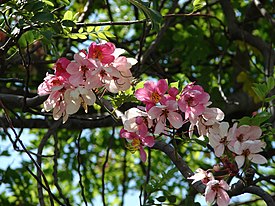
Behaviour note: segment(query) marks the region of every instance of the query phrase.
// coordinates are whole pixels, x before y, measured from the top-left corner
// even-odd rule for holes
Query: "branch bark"
[[[222,7],[222,9],[227,20],[228,26],[228,31],[231,39],[234,40],[241,40],[247,43],[256,48],[260,51],[264,58],[265,63],[264,68],[265,66],[265,74],[270,77],[273,72],[273,69],[275,61],[275,52],[273,48],[272,49],[272,45],[267,43],[260,38],[256,36],[255,36],[248,32],[242,29],[238,26],[236,17],[232,6],[229,0],[220,0],[220,3]]]

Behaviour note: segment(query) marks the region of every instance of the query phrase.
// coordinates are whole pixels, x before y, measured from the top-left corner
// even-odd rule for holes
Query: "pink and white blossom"
[[[190,121],[204,112],[206,108],[210,103],[209,102],[210,97],[208,93],[204,92],[204,91],[202,87],[198,85],[194,85],[194,83],[189,83],[183,90],[180,98],[178,102],[179,107],[181,111],[185,113],[185,119],[190,119]]]
[[[69,65],[71,61],[64,57],[63,57],[59,59],[58,59],[53,68],[55,71],[55,75],[57,76],[61,76],[66,79],[67,79],[71,76],[70,75],[67,71],[66,69],[68,65]]]
[[[49,111],[53,110],[53,116],[54,120],[58,120],[59,119],[63,116],[63,123],[65,123],[66,122],[68,118],[68,114],[66,111],[66,104],[64,100],[64,94],[65,90],[63,88],[62,90],[52,91],[47,99],[44,103],[44,107],[45,111],[49,112]]]
[[[134,151],[139,150],[140,152],[140,156],[142,161],[145,162],[147,159],[147,155],[145,151],[144,150],[144,146],[151,147],[155,144],[155,141],[153,136],[145,135],[141,135],[133,132],[129,132],[123,129],[120,131],[120,135],[122,138],[126,138],[130,143],[130,147],[131,151],[136,152]]]
[[[215,200],[217,204],[219,206],[228,206],[229,202],[230,202],[230,198],[226,191],[229,190],[229,185],[223,180],[212,180],[208,182],[205,190],[205,194],[206,202],[209,204],[213,204]]]
[[[160,79],[157,83],[153,81],[149,81],[145,82],[144,87],[137,90],[136,89],[135,96],[136,98],[146,104],[146,110],[148,111],[154,106],[161,101],[164,97],[164,95],[168,89],[168,85],[165,79]]]
[[[233,152],[235,152],[235,148],[240,148],[242,143],[248,140],[257,140],[261,138],[262,132],[261,128],[257,126],[242,125],[236,129],[235,133],[231,142],[229,146],[229,149]]]
[[[254,163],[259,164],[263,164],[267,163],[267,161],[265,157],[258,153],[263,151],[263,147],[264,149],[266,145],[266,143],[259,140],[248,140],[244,142],[236,147],[235,150],[236,155],[235,160],[238,166],[238,168],[241,168],[244,164],[246,159]]]
[[[139,131],[140,119],[138,123],[137,118],[138,117],[147,117],[148,115],[147,113],[137,108],[132,108],[128,110],[127,110],[121,117],[124,127],[124,129],[128,131],[129,132],[135,132]]]
[[[108,64],[114,61],[115,58],[113,54],[114,53],[116,48],[114,44],[110,42],[105,42],[101,44],[96,44],[94,41],[89,47],[89,49],[87,57],[90,58],[99,60],[102,64]]]
[[[182,117],[180,113],[178,113],[178,107],[177,102],[173,100],[170,100],[165,102],[165,105],[161,105],[153,106],[148,112],[148,117],[151,119],[156,121],[156,124],[154,134],[158,134],[165,133],[166,123],[167,125],[167,120],[168,120],[172,127],[178,129],[183,125],[183,121]]]
[[[95,68],[95,66],[90,60],[86,58],[85,54],[82,52],[83,53],[78,53],[74,55],[74,60],[76,61],[72,61],[67,67],[67,71],[71,76],[69,77],[69,81],[72,85],[76,87],[85,85],[87,80],[91,79],[93,76],[93,72]]]
[[[200,168],[198,168],[195,172],[195,174],[187,178],[189,179],[193,179],[192,184],[193,184],[199,181],[202,181],[203,184],[207,184],[209,181],[214,180],[214,177],[212,173],[204,170]]]
[[[82,106],[87,114],[88,110],[88,106],[92,105],[95,103],[96,99],[96,97],[93,91],[85,88],[83,87],[79,87],[72,89],[68,89],[66,90],[64,95],[64,99],[66,103],[66,113],[69,114],[73,114],[77,112],[81,106]]]
[[[214,127],[209,129],[209,135],[208,133],[209,141],[210,145],[213,147],[215,154],[218,157],[222,156],[224,152],[226,147],[230,142],[232,140],[233,136],[228,130],[229,130],[229,123],[227,122],[221,122],[218,127],[214,128]],[[236,128],[236,125],[235,126]]]
[[[196,117],[193,120],[195,121],[190,121],[189,136],[192,137],[194,128],[196,127],[199,135],[202,136],[208,136],[209,134],[209,128],[216,128],[219,126],[219,122],[223,120],[224,118],[224,113],[218,108],[210,108],[206,107],[205,111],[200,116]]]

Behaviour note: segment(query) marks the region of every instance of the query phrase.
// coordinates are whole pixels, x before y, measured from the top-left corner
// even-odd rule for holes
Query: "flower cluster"
[[[229,204],[230,199],[226,191],[230,189],[225,180],[230,176],[234,176],[238,173],[240,168],[248,166],[248,161],[259,164],[263,164],[267,162],[266,158],[259,154],[266,145],[260,138],[262,134],[260,127],[254,126],[242,125],[238,127],[236,122],[231,128],[228,122],[223,122],[224,114],[219,108],[210,108],[211,103],[209,94],[205,92],[201,86],[191,83],[187,85],[180,91],[174,87],[169,87],[166,80],[162,79],[156,82],[152,81],[147,81],[142,88],[136,90],[135,95],[137,99],[145,104],[145,107],[132,108],[128,110],[121,116],[124,127],[120,132],[120,136],[127,139],[129,143],[128,148],[134,152],[139,149],[142,162],[146,160],[146,154],[143,147],[152,147],[155,142],[156,135],[174,136],[176,130],[182,127],[184,123],[189,123],[189,134],[191,139],[195,130],[202,137],[207,137],[209,140],[209,145],[212,146],[214,153],[221,161],[221,165],[215,167],[224,175],[215,177],[212,173],[199,169],[195,175],[189,178],[194,179],[193,183],[200,180],[206,185],[205,195],[206,201],[210,204],[215,202],[220,206],[225,206]]]
[[[260,154],[266,146],[266,143],[261,140],[262,130],[257,126],[242,125],[238,126],[236,122],[231,128],[228,122],[223,122],[224,114],[220,109],[211,107],[210,96],[202,87],[193,83],[188,83],[180,92],[178,88],[169,86],[165,79],[161,79],[156,82],[152,81],[145,82],[143,88],[135,90],[135,97],[145,105],[129,109],[123,114],[116,110],[117,115],[122,118],[123,126],[120,132],[120,137],[127,140],[127,146],[133,153],[139,150],[141,159],[144,163],[148,157],[143,147],[153,147],[157,136],[173,137],[177,134],[177,130],[187,123],[190,125],[188,131],[190,138],[193,138],[193,133],[197,133],[201,138],[207,137],[208,143],[213,149],[214,153],[221,161],[220,166],[215,166],[211,171],[223,173],[220,175],[199,169],[188,179],[193,179],[192,185],[199,180],[206,185],[205,196],[207,203],[211,204],[216,202],[218,206],[225,206],[229,204],[230,199],[226,191],[230,189],[225,180],[230,176],[237,175],[241,168],[246,169],[250,162],[262,165],[268,161]],[[99,91],[115,93],[128,90],[131,86],[133,78],[130,68],[137,63],[136,59],[123,57],[124,50],[116,47],[111,42],[106,42],[99,44],[93,42],[89,47],[87,52],[83,50],[74,55],[74,60],[71,61],[63,57],[57,60],[53,68],[54,74],[47,73],[44,82],[39,85],[38,90],[38,95],[49,95],[47,100],[44,103],[44,108],[47,112],[53,110],[53,118],[56,120],[63,117],[63,122],[67,121],[69,115],[76,113],[82,106],[87,114],[88,107],[94,104]]]
[[[115,45],[109,42],[105,42],[101,44],[96,44],[94,41],[89,47],[88,52],[83,50],[73,56],[75,60],[71,61],[63,57],[57,60],[53,68],[54,74],[47,73],[46,77],[44,78],[44,82],[39,85],[38,90],[38,95],[49,95],[48,99],[44,102],[44,108],[47,112],[53,110],[53,116],[55,120],[63,117],[63,122],[67,121],[69,115],[77,112],[82,105],[86,113],[88,112],[88,106],[93,105],[96,100],[96,96],[95,91],[101,88],[105,89],[112,93],[117,93],[120,91],[124,91],[130,88],[132,79],[133,79],[130,69],[133,65],[137,63],[136,59],[123,57],[124,49],[116,48]]]
[[[217,205],[220,206],[226,206],[229,204],[230,200],[229,196],[226,191],[229,190],[229,186],[223,179],[219,180],[216,180],[211,172],[207,171],[205,171],[199,168],[200,169],[197,169],[195,174],[189,178],[187,179],[193,179],[192,185],[198,181],[202,181],[201,182],[206,185],[205,193],[204,193],[206,201],[209,204],[211,204],[216,201]]]
[[[223,118],[223,114],[218,108],[207,108],[211,103],[209,94],[204,91],[202,87],[193,83],[188,84],[181,92],[175,87],[169,87],[167,81],[161,78],[158,82],[150,81],[144,82],[144,87],[136,90],[135,95],[136,98],[145,104],[145,107],[133,108],[127,111],[122,116],[124,127],[121,131],[121,137],[125,138],[130,141],[131,149],[134,151],[139,149],[141,154],[141,158],[144,162],[147,158],[143,148],[145,146],[153,147],[154,143],[154,136],[163,134],[169,136],[177,129],[181,128],[183,124],[189,121],[192,123],[190,127],[194,127],[194,125],[198,125],[198,127],[203,127],[196,124],[202,119],[206,125],[210,126],[214,124],[219,120]],[[217,111],[214,114],[208,115],[211,111]]]

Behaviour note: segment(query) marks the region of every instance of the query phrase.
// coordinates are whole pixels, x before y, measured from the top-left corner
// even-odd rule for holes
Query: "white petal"
[[[248,159],[252,162],[258,164],[263,164],[267,163],[267,159],[263,156],[259,154],[250,154],[249,156],[248,154]]]
[[[238,168],[241,168],[243,165],[245,161],[245,157],[243,156],[237,156],[236,155],[235,160],[238,166]]]

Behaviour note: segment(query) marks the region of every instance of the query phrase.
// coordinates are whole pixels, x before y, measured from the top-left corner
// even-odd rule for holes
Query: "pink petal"
[[[102,64],[103,63],[104,64],[108,64],[114,61],[115,57],[112,55],[107,55],[105,56],[101,59]]]
[[[156,90],[157,90],[159,94],[164,94],[168,89],[168,85],[166,80],[164,79],[160,79],[157,83],[157,85]]]
[[[141,101],[150,101],[150,97],[151,95],[148,90],[144,89],[145,88],[141,88],[137,90],[136,89],[135,96],[136,98]]]
[[[165,129],[165,123],[161,121],[158,121],[155,128],[154,134],[161,134]]]
[[[214,148],[215,154],[217,157],[221,157],[224,152],[225,147],[224,146],[223,144],[219,144],[218,146]]]
[[[148,116],[150,119],[154,119],[159,118],[162,113],[162,108],[160,108],[156,106],[152,107],[148,112]]]
[[[66,69],[69,74],[73,74],[81,72],[79,70],[79,64],[75,62],[71,62],[67,67]]]
[[[249,160],[254,163],[259,164],[263,164],[267,163],[267,159],[263,156],[259,154],[250,154],[248,157]]]
[[[146,146],[151,147],[153,147],[155,143],[155,140],[153,136],[147,136],[142,139],[142,143]]]
[[[235,160],[238,166],[238,168],[241,168],[243,165],[245,161],[245,157],[243,156],[237,156],[236,155]]]
[[[222,189],[220,189],[217,195],[217,205],[220,206],[228,206],[228,205],[230,201],[229,194],[228,196],[227,192]]]
[[[139,149],[140,153],[140,156],[142,161],[145,162],[146,162],[147,158],[147,155],[143,147],[141,145],[140,147],[140,151]]]
[[[210,204],[214,202],[216,196],[216,192],[211,189],[211,186],[207,186],[206,189],[205,194],[205,198],[207,203]]]
[[[171,110],[168,114],[167,118],[172,126],[177,129],[178,129],[183,125],[183,121],[182,117],[179,113],[175,112],[171,112]]]
[[[220,186],[221,187],[225,190],[229,190],[229,185],[227,184],[228,183],[223,180],[220,180],[219,184]]]

